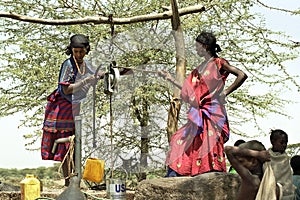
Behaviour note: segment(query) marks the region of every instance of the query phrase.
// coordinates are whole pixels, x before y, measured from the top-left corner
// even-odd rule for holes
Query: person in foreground
[[[293,170],[293,184],[294,184],[296,188],[295,193],[295,200],[300,200],[300,155],[296,155],[291,158],[290,164]]]
[[[181,99],[190,105],[187,118],[189,119],[186,124],[172,135],[170,142],[170,149],[166,161],[168,168],[168,172],[166,177],[181,176],[193,176],[208,172],[217,171],[226,172],[226,167],[224,149],[224,143],[229,139],[229,125],[224,103],[226,104],[225,97],[241,86],[248,76],[239,69],[229,64],[227,60],[219,57],[217,53],[221,51],[220,47],[216,42],[216,38],[213,33],[204,31],[196,37],[196,51],[199,56],[204,58],[204,61],[191,72],[182,85],[175,80],[168,72],[163,71],[159,71],[158,75],[164,78],[172,83],[176,86],[181,89]],[[232,84],[225,89],[225,82],[230,73],[236,77]]]
[[[275,200],[280,199],[280,188],[276,184],[275,178],[271,167],[268,161],[270,161],[270,155],[262,143],[256,140],[251,140],[237,146],[225,146],[225,152],[230,163],[237,172],[241,178],[241,183],[237,197],[237,200]]]
[[[52,150],[55,140],[61,138],[66,138],[75,134],[75,124],[74,122],[75,116],[79,115],[80,111],[80,104],[85,97],[90,87],[97,82],[97,79],[103,78],[104,74],[102,71],[95,75],[89,63],[83,58],[90,52],[90,46],[88,37],[81,34],[75,34],[70,39],[70,43],[66,50],[66,54],[71,56],[63,62],[60,69],[58,81],[58,87],[47,97],[47,101],[43,126],[43,131],[41,147],[41,155],[43,160],[63,161],[69,147],[69,143],[59,143],[52,153]],[[65,178],[65,186],[69,185],[70,172],[72,172],[72,169],[70,169],[68,161],[64,161],[62,165],[63,174]]]
[[[287,147],[288,141],[288,137],[287,133],[280,129],[274,129],[276,130],[271,130],[270,139],[270,141],[272,145],[272,147],[268,150],[271,156],[271,165],[275,175],[276,181],[282,185],[283,193],[283,200],[294,200],[294,194],[295,188],[293,184],[292,170],[290,166],[290,159],[286,152],[285,151]]]

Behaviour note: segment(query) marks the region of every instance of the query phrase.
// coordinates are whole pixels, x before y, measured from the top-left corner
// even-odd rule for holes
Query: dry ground
[[[64,179],[60,180],[54,181],[54,184],[49,187],[45,187],[43,186],[41,193],[41,197],[52,199],[54,199],[58,197],[67,187],[63,186],[64,184]],[[82,181],[81,186],[81,191],[87,196],[87,200],[92,200],[98,198],[102,199],[100,198],[106,199],[106,190],[90,190],[84,181]],[[20,191],[0,191],[0,200],[20,200],[21,196]],[[127,190],[126,195],[126,199],[131,200],[135,199],[134,198],[134,191]]]

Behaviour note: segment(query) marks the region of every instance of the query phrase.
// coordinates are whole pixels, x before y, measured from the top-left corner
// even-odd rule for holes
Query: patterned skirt
[[[173,135],[170,142],[170,150],[168,154],[167,160],[167,164],[169,167],[180,175],[187,176],[193,176],[208,172],[215,171],[226,172],[226,166],[224,148],[224,140],[225,136],[222,132],[222,128],[218,128],[216,125],[212,124],[211,120],[204,119],[204,124],[203,129],[200,134],[198,134],[199,130],[198,129],[199,127],[190,121]],[[190,134],[185,134],[188,132]]]
[[[59,92],[56,90],[50,94],[47,99],[48,101],[46,108],[44,121],[43,128],[43,132],[41,146],[41,155],[43,160],[49,160],[62,161],[69,147],[69,143],[59,143],[55,149],[55,151],[53,154],[52,151],[53,145],[56,139],[68,137],[75,134],[75,126],[73,116],[79,114],[79,105],[74,105],[70,102],[61,96]]]

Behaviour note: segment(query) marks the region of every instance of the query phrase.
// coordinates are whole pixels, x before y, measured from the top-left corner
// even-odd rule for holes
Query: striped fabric
[[[85,88],[79,90],[79,95],[73,94],[75,95],[69,94],[67,95],[63,93],[62,86],[64,85],[66,86],[82,79],[93,73],[89,66],[87,65],[86,75],[77,74],[76,66],[72,57],[63,62],[60,71],[58,81],[58,88],[50,94],[47,98],[47,104],[45,110],[45,114],[43,126],[43,132],[41,148],[41,155],[43,160],[49,160],[62,161],[68,149],[69,143],[59,143],[54,154],[51,151],[55,140],[59,138],[63,138],[68,137],[75,134],[74,116],[79,115],[80,109],[80,103],[85,97],[90,85],[86,85]],[[76,98],[76,102],[73,101],[74,95]]]
[[[41,150],[42,160],[49,160],[62,161],[68,149],[68,143],[66,144],[63,143],[58,145],[55,153],[53,155],[51,152],[54,141],[59,138],[64,138],[74,134],[75,132],[75,127],[73,118],[73,114],[72,110],[79,110],[79,105],[75,106],[76,108],[74,109],[71,103],[67,100],[61,96],[57,89],[50,94],[48,98],[47,97],[48,102],[46,106],[45,118],[44,122],[43,131]]]
[[[74,126],[73,113],[73,108],[77,115],[78,113],[79,106],[78,105],[74,105],[64,98],[63,98],[57,90],[56,90],[47,98],[48,102],[46,106],[45,117],[44,126],[43,130],[54,133],[59,132],[73,132],[75,128]]]

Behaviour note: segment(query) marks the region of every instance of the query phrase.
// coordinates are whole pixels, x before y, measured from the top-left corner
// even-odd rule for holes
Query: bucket
[[[114,200],[125,200],[126,198],[126,181],[123,179],[107,179],[106,182],[106,184],[107,198]]]
[[[21,198],[21,200],[35,200],[35,199],[40,197],[40,182],[34,175],[28,174],[27,174],[25,178],[20,182]]]

